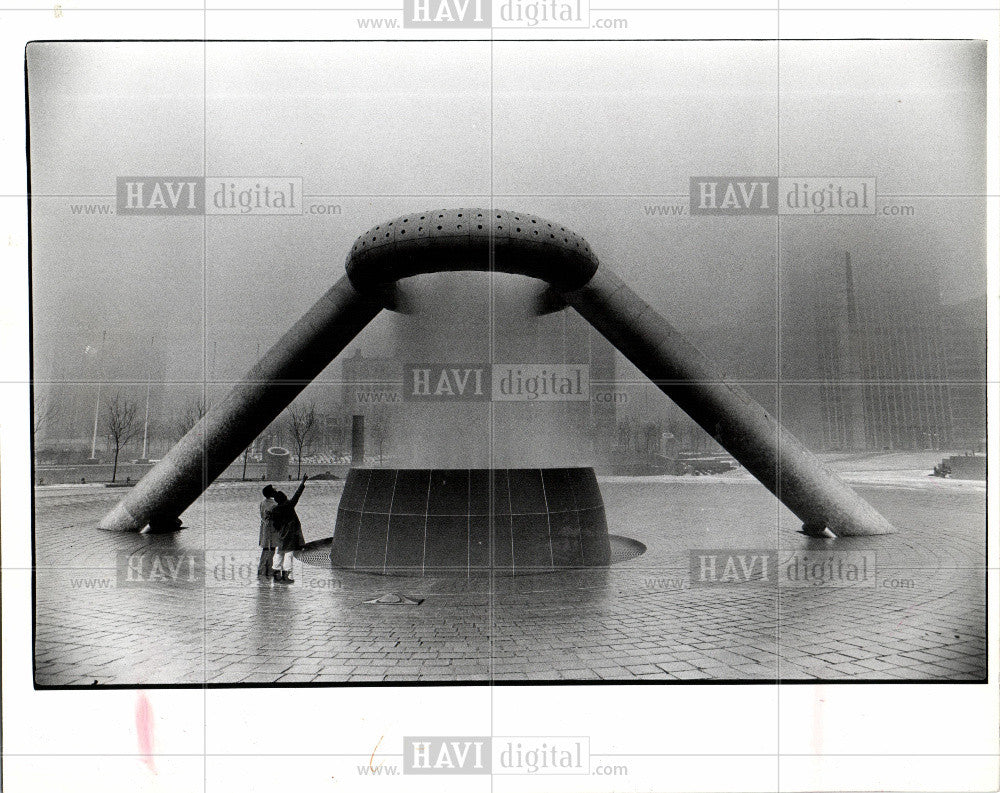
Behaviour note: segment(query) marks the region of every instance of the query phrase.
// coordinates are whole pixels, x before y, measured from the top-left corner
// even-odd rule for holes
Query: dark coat
[[[275,537],[275,528],[272,513],[277,504],[272,498],[265,498],[260,505],[260,513],[261,519],[259,539],[259,545],[263,548],[273,548],[276,546]]]
[[[292,497],[282,504],[276,504],[275,508],[270,512],[275,528],[276,547],[283,551],[301,550],[305,544],[300,521],[295,511],[295,507],[304,489],[305,484],[303,481],[299,486]]]

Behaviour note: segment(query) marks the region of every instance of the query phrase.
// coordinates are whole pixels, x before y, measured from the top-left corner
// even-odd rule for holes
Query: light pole
[[[147,379],[145,401],[145,412],[143,434],[143,441],[141,459],[148,460],[148,425],[150,397],[151,372],[153,345],[155,337],[151,337],[150,354],[147,367]]]
[[[101,348],[97,351],[98,361],[98,373],[99,375],[97,395],[95,405],[91,454],[90,459],[96,461],[96,444],[98,428],[99,415],[101,391],[103,375],[103,351],[106,340],[106,329],[102,334]]]
[[[101,388],[101,382],[99,381],[98,386],[97,397],[95,403],[94,421],[93,426],[92,446],[90,458],[92,460],[96,460],[96,443],[98,426]]]
[[[245,448],[243,456],[243,468],[241,481],[245,481],[246,477],[248,458],[251,449],[256,439],[255,439]],[[258,341],[255,361],[260,359],[260,344]]]

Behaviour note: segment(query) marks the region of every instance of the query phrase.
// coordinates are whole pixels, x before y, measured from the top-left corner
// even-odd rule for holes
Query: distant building
[[[828,450],[935,450],[966,446],[985,432],[985,402],[977,396],[983,392],[985,366],[984,317],[965,307],[942,307],[936,282],[913,274],[904,281],[890,283],[854,267],[849,254],[804,287],[809,294],[807,315],[786,325],[804,336],[796,351],[802,385],[783,385],[782,418],[807,445]]]
[[[42,347],[36,344],[34,365],[36,405],[45,415],[37,440],[39,447],[75,452],[90,452],[94,432],[95,414],[97,418],[97,452],[105,449],[105,423],[107,399],[120,392],[138,405],[138,422],[143,423],[146,417],[147,380],[149,399],[149,420],[152,427],[163,420],[165,356],[148,338],[132,334],[108,333],[101,339],[88,340],[73,338]],[[141,454],[142,432],[129,450]]]
[[[379,405],[393,406],[402,402],[402,364],[398,359],[385,357],[365,356],[358,347],[353,354],[342,359],[343,385],[343,394],[342,403],[346,411],[362,414],[368,413],[372,407]]]
[[[953,447],[971,451],[985,451],[986,383],[986,298],[982,297],[943,307],[941,311],[944,342],[948,364],[948,389],[951,409]]]

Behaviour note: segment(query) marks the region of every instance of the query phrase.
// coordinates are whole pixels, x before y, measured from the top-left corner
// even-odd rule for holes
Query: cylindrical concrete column
[[[291,456],[289,450],[278,446],[268,448],[265,452],[264,457],[266,468],[266,478],[271,481],[283,481],[287,479]]]
[[[102,529],[137,531],[149,524],[154,528],[172,523],[281,412],[382,309],[378,299],[359,294],[345,275],[285,334],[232,390],[202,418],[99,524]]]
[[[563,293],[565,298],[649,378],[797,515],[803,521],[805,533],[816,534],[826,527],[839,536],[887,534],[895,531],[889,522],[824,465],[739,386],[726,383],[702,354],[611,271],[603,265],[584,288]]]

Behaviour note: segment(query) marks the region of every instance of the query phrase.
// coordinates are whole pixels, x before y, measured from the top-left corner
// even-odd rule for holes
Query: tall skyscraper
[[[906,278],[891,278],[873,266],[858,266],[847,253],[808,282],[793,287],[807,292],[811,315],[788,323],[800,331],[811,324],[811,351],[808,341],[797,349],[803,379],[816,381],[815,389],[802,388],[783,404],[789,423],[807,444],[829,450],[936,450],[965,445],[985,427],[985,404],[977,399],[977,385],[983,381],[984,346],[976,336],[975,312],[943,307],[934,274],[909,273]],[[818,404],[810,406],[804,396],[818,392]],[[961,404],[959,419],[954,411]]]

